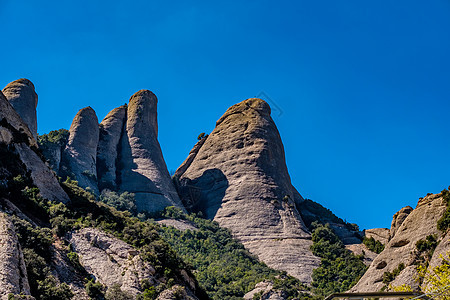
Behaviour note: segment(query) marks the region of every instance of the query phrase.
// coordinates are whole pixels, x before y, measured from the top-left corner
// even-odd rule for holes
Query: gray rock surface
[[[37,147],[37,143],[28,128],[17,113],[12,106],[0,92],[0,141],[9,144],[14,145],[15,150],[19,155],[21,160],[25,165],[30,174],[34,184],[40,189],[41,196],[49,200],[67,203],[69,199],[67,195],[60,186],[55,174],[30,147]]]
[[[3,89],[3,93],[14,108],[21,117],[30,130],[35,140],[37,136],[37,118],[36,109],[38,101],[38,97],[35,91],[35,88],[32,82],[27,79],[22,78],[14,81],[10,83]]]
[[[135,194],[137,209],[143,212],[143,210],[152,212],[159,211],[168,206],[176,206],[184,209],[173,184],[166,166],[158,140],[157,109],[157,98],[151,91],[145,90],[141,90],[134,94],[130,99],[127,109],[127,120],[126,127],[121,139],[121,150],[119,160],[120,167],[119,190],[131,192]]]
[[[94,275],[98,281],[109,287],[115,284],[120,285],[121,289],[134,295],[144,291],[141,286],[141,281],[146,279],[153,285],[157,283],[154,277],[155,271],[153,267],[142,259],[138,251],[128,244],[97,229],[89,228],[84,228],[71,234],[70,239],[70,243],[76,253],[78,253],[80,262],[87,272]]]
[[[191,230],[192,231],[197,231],[198,229],[194,224],[186,220],[165,219],[157,221],[157,223],[167,226],[171,226],[181,231]]]
[[[59,183],[56,176],[55,172],[49,168],[49,166],[44,163],[37,154],[26,145],[22,143],[23,144],[16,144],[15,147],[19,155],[21,160],[25,165],[30,174],[34,184],[38,187],[40,191],[40,195],[44,198],[49,200],[54,201],[66,203],[70,201],[69,197],[62,188]]]
[[[17,236],[15,232],[14,226],[5,213],[0,212],[0,298],[4,300],[8,299],[8,294],[18,294],[22,293],[26,295],[30,295],[30,291],[24,259]]]
[[[0,142],[8,144],[14,142],[23,142],[31,146],[37,147],[37,142],[30,130],[13,107],[6,98],[0,90]]]
[[[273,282],[269,281],[263,281],[256,284],[254,289],[245,294],[243,298],[245,300],[253,300],[256,295],[260,293],[260,297],[256,298],[259,300],[284,300],[288,298],[286,297],[285,297],[281,291],[273,289]]]
[[[158,295],[157,300],[196,300],[198,299],[190,290],[185,288],[185,287],[178,285],[174,285],[169,289],[165,290]]]
[[[60,173],[63,178],[69,176],[73,179],[77,180],[80,187],[85,188],[90,187],[94,193],[98,194],[97,175],[96,163],[97,149],[99,138],[99,126],[97,117],[95,112],[91,107],[87,107],[80,110],[76,115],[72,122],[69,132],[69,139],[66,147],[63,152]]]
[[[405,206],[407,207],[404,207],[393,216],[393,219],[391,224],[391,228],[389,232],[389,240],[393,238],[395,235],[395,234],[400,227],[401,225],[408,216],[413,210],[413,208],[409,206]]]
[[[270,267],[283,270],[305,282],[310,282],[312,269],[318,266],[320,260],[310,252],[311,237],[296,208],[294,200],[301,197],[292,185],[286,166],[283,146],[277,129],[270,115],[270,106],[261,99],[252,98],[233,106],[217,121],[215,130],[201,143],[197,145],[190,155],[195,156],[188,159],[176,172],[179,190],[184,204],[192,211],[202,211],[205,216],[215,220],[222,226],[230,229],[235,237],[239,239],[249,251],[255,254]]]
[[[377,256],[378,254],[374,252],[373,252],[369,249],[363,244],[350,244],[345,246],[347,248],[346,249],[350,250],[353,254],[358,255],[359,255],[363,254],[364,258],[363,261],[365,265],[370,266],[370,265]]]
[[[124,125],[126,121],[127,106],[123,105],[113,110],[104,118],[100,124],[100,135],[97,153],[97,167],[98,183],[100,190],[104,189],[117,190],[117,178],[116,176],[117,170],[116,166],[119,153],[119,145],[121,136],[124,129]]]
[[[399,227],[396,227],[395,233],[391,240],[387,243],[384,250],[375,258],[367,271],[360,280],[351,290],[360,292],[377,291],[381,289],[384,285],[382,281],[384,272],[391,272],[398,267],[401,262],[407,267],[391,282],[392,285],[397,286],[404,284],[417,288],[415,265],[417,258],[416,242],[434,234],[439,237],[440,233],[437,228],[437,222],[447,207],[443,200],[441,194],[435,194],[429,195],[419,201],[418,206],[406,216]],[[396,214],[393,221],[398,220],[400,214]]]
[[[365,230],[365,235],[367,238],[371,238],[372,237],[380,242],[384,245],[389,241],[389,238],[390,230],[386,228],[375,228],[373,229],[369,229]]]

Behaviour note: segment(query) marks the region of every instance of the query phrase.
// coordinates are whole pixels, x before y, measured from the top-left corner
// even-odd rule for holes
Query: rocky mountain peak
[[[120,167],[118,170],[119,177],[117,179],[119,190],[131,192],[135,194],[137,209],[142,210],[153,212],[162,210],[168,206],[176,206],[184,209],[173,184],[166,166],[157,136],[158,135],[157,112],[157,98],[150,90],[141,90],[131,96],[126,113],[126,121],[121,135],[118,155],[118,162]]]
[[[99,139],[99,128],[98,119],[94,110],[90,107],[87,107],[80,110],[73,119],[69,132],[69,137],[67,145],[63,152],[61,164],[60,173],[63,177],[69,176],[78,181],[80,186],[84,188],[90,187],[95,193],[98,193],[97,180],[96,160],[97,152],[97,147]]]
[[[134,130],[137,132],[148,135],[153,134],[157,138],[158,134],[157,111],[157,106],[158,100],[154,93],[148,90],[140,90],[130,97],[128,107],[128,111],[129,123],[133,124],[133,128],[127,125],[127,130]],[[146,131],[143,129],[145,128],[149,129]]]
[[[7,99],[18,113],[29,128],[34,138],[38,137],[37,136],[37,118],[36,109],[38,101],[38,97],[35,91],[35,88],[32,82],[27,79],[23,78],[14,81],[10,83],[3,89],[3,93]]]
[[[264,100],[254,98],[243,101],[229,108],[217,122],[213,132],[196,145],[188,158],[177,171],[179,190],[183,202],[189,210],[202,212],[207,217],[215,220],[222,226],[229,228],[236,237],[252,252],[271,267],[284,270],[305,282],[309,282],[312,268],[318,264],[318,259],[308,250],[311,244],[310,235],[294,203],[303,199],[292,185],[286,166],[284,150],[278,130],[270,115],[270,107]]]

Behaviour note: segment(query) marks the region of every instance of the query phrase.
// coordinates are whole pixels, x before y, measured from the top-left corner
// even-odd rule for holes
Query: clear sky
[[[76,111],[88,105],[94,108],[100,120],[112,109],[126,102],[133,93],[141,89],[151,89],[159,98],[159,137],[168,168],[174,171],[186,157],[200,132],[211,133],[217,120],[229,106],[265,91],[274,110],[273,116],[284,142],[288,167],[293,183],[303,196],[319,202],[347,221],[359,224],[361,228],[389,227],[393,214],[406,205],[415,206],[419,197],[440,191],[450,185],[450,0],[420,1],[343,1],[100,1],[84,0],[70,1],[0,0],[1,64],[0,87],[23,76],[32,80],[39,96],[38,113],[38,131],[42,134],[54,129],[69,128]]]

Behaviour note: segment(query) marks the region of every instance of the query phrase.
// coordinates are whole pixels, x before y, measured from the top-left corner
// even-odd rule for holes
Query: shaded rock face
[[[409,206],[405,206],[407,207],[404,207],[393,216],[393,219],[391,224],[391,228],[389,232],[389,240],[393,238],[395,235],[395,234],[400,227],[404,221],[413,210],[413,208]]]
[[[42,161],[36,153],[27,146],[23,144],[18,144],[20,145],[16,145],[16,149],[22,161],[30,172],[30,174],[34,184],[39,188],[41,196],[46,199],[53,201],[66,203],[70,201],[69,197],[62,188],[59,183],[55,173]]]
[[[12,106],[0,92],[0,142],[10,146],[10,151],[13,151],[19,155],[21,161],[29,172],[33,182],[40,190],[41,196],[49,200],[67,203],[69,200],[68,196],[60,186],[55,174],[41,159],[32,148],[37,150],[37,145],[36,141],[28,128],[17,113]]]
[[[36,110],[38,99],[33,83],[27,79],[19,79],[10,83],[3,89],[3,93],[14,108],[21,117],[30,130],[35,140],[37,136],[37,117]]]
[[[446,208],[446,204],[443,200],[441,194],[437,194],[427,196],[419,202],[416,208],[407,214],[400,226],[396,228],[395,233],[389,242],[385,245],[385,249],[375,258],[367,271],[360,280],[350,291],[361,292],[378,291],[385,285],[382,281],[384,272],[391,272],[395,269],[402,263],[405,265],[405,269],[390,283],[394,286],[398,286],[403,284],[407,284],[416,289],[418,288],[416,267],[418,256],[416,245],[417,241],[426,239],[427,235],[435,235],[439,238],[440,234],[437,228],[437,222],[444,212]],[[403,209],[393,217],[395,222],[398,218],[405,209]]]
[[[9,144],[13,142],[18,143],[26,143],[27,145],[37,147],[37,142],[27,125],[23,121],[19,115],[0,90],[0,142],[7,144]]]
[[[128,191],[135,194],[137,208],[141,211],[145,210],[151,212],[163,210],[167,206],[176,206],[184,209],[173,184],[166,166],[157,137],[158,133],[157,120],[157,98],[153,93],[147,90],[141,90],[133,95],[130,99],[127,109],[127,119],[125,129],[123,132],[120,143],[119,164],[119,189],[123,191]]]
[[[287,271],[304,282],[310,282],[312,269],[318,266],[320,260],[310,252],[311,237],[296,208],[295,202],[302,199],[291,183],[285,161],[284,149],[277,129],[270,115],[270,106],[261,99],[252,98],[232,106],[217,122],[214,131],[195,146],[189,157],[177,171],[176,181],[183,202],[190,211],[202,211],[204,215],[230,230],[250,251],[271,267]]]
[[[120,140],[126,120],[127,106],[123,105],[113,110],[104,118],[100,124],[100,133],[97,154],[97,165],[98,183],[100,190],[107,188],[113,190],[117,190],[117,162],[119,151]]]
[[[85,228],[71,234],[70,239],[70,243],[76,253],[78,253],[80,262],[87,272],[94,275],[97,280],[109,287],[115,284],[119,285],[123,291],[129,292],[135,296],[143,291],[141,284],[142,280],[146,279],[154,286],[157,282],[154,277],[155,271],[153,267],[142,259],[138,251],[126,243],[99,230],[91,228]]]
[[[17,236],[15,232],[14,226],[6,214],[0,212],[0,292],[0,299],[8,299],[8,294],[18,294],[22,293],[26,295],[30,295],[30,291],[24,259]]]
[[[90,187],[93,191],[93,192],[98,194],[97,175],[96,163],[97,149],[99,138],[99,126],[97,117],[94,110],[90,107],[87,107],[80,110],[75,117],[71,125],[69,132],[69,140],[63,152],[60,171],[60,175],[64,178],[69,176],[78,181],[79,185],[84,188]]]

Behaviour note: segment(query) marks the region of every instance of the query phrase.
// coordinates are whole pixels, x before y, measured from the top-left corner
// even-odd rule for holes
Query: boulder
[[[30,295],[30,289],[23,255],[13,224],[5,213],[0,212],[0,299],[4,300],[9,299],[8,294],[19,294]]]
[[[157,98],[151,91],[145,90],[141,90],[134,94],[130,99],[127,109],[127,118],[126,125],[121,138],[119,158],[119,189],[123,191],[127,191],[135,194],[136,201],[136,205],[139,211],[145,211],[154,212],[163,210],[166,206],[175,206],[184,209],[173,184],[166,166],[158,140],[157,109]]]
[[[14,108],[21,117],[30,130],[32,134],[35,139],[37,138],[37,118],[36,109],[38,101],[38,97],[35,91],[35,88],[33,84],[30,80],[22,78],[14,81],[10,83],[3,89],[3,93]]]
[[[311,282],[312,269],[318,266],[320,260],[310,252],[311,237],[296,207],[296,203],[303,199],[291,184],[285,161],[284,149],[277,128],[270,115],[271,111],[269,105],[261,99],[252,98],[230,107],[216,123],[216,127],[211,134],[199,142],[190,153],[188,158],[176,172],[175,180],[183,202],[190,211],[201,211],[207,218],[214,219],[222,226],[230,229],[235,237],[239,239],[249,251],[256,255],[270,267],[283,270],[305,282]]]
[[[117,190],[117,161],[119,152],[120,140],[126,119],[127,105],[123,105],[113,110],[104,118],[100,124],[100,131],[97,155],[97,172],[99,189],[101,190],[107,188],[111,190]]]
[[[96,163],[97,149],[99,138],[99,126],[97,117],[95,112],[91,107],[87,107],[80,110],[74,118],[69,131],[69,137],[68,142],[63,152],[60,171],[60,175],[64,178],[68,176],[78,181],[79,186],[83,188],[90,188],[94,193],[98,194],[97,175]]]

